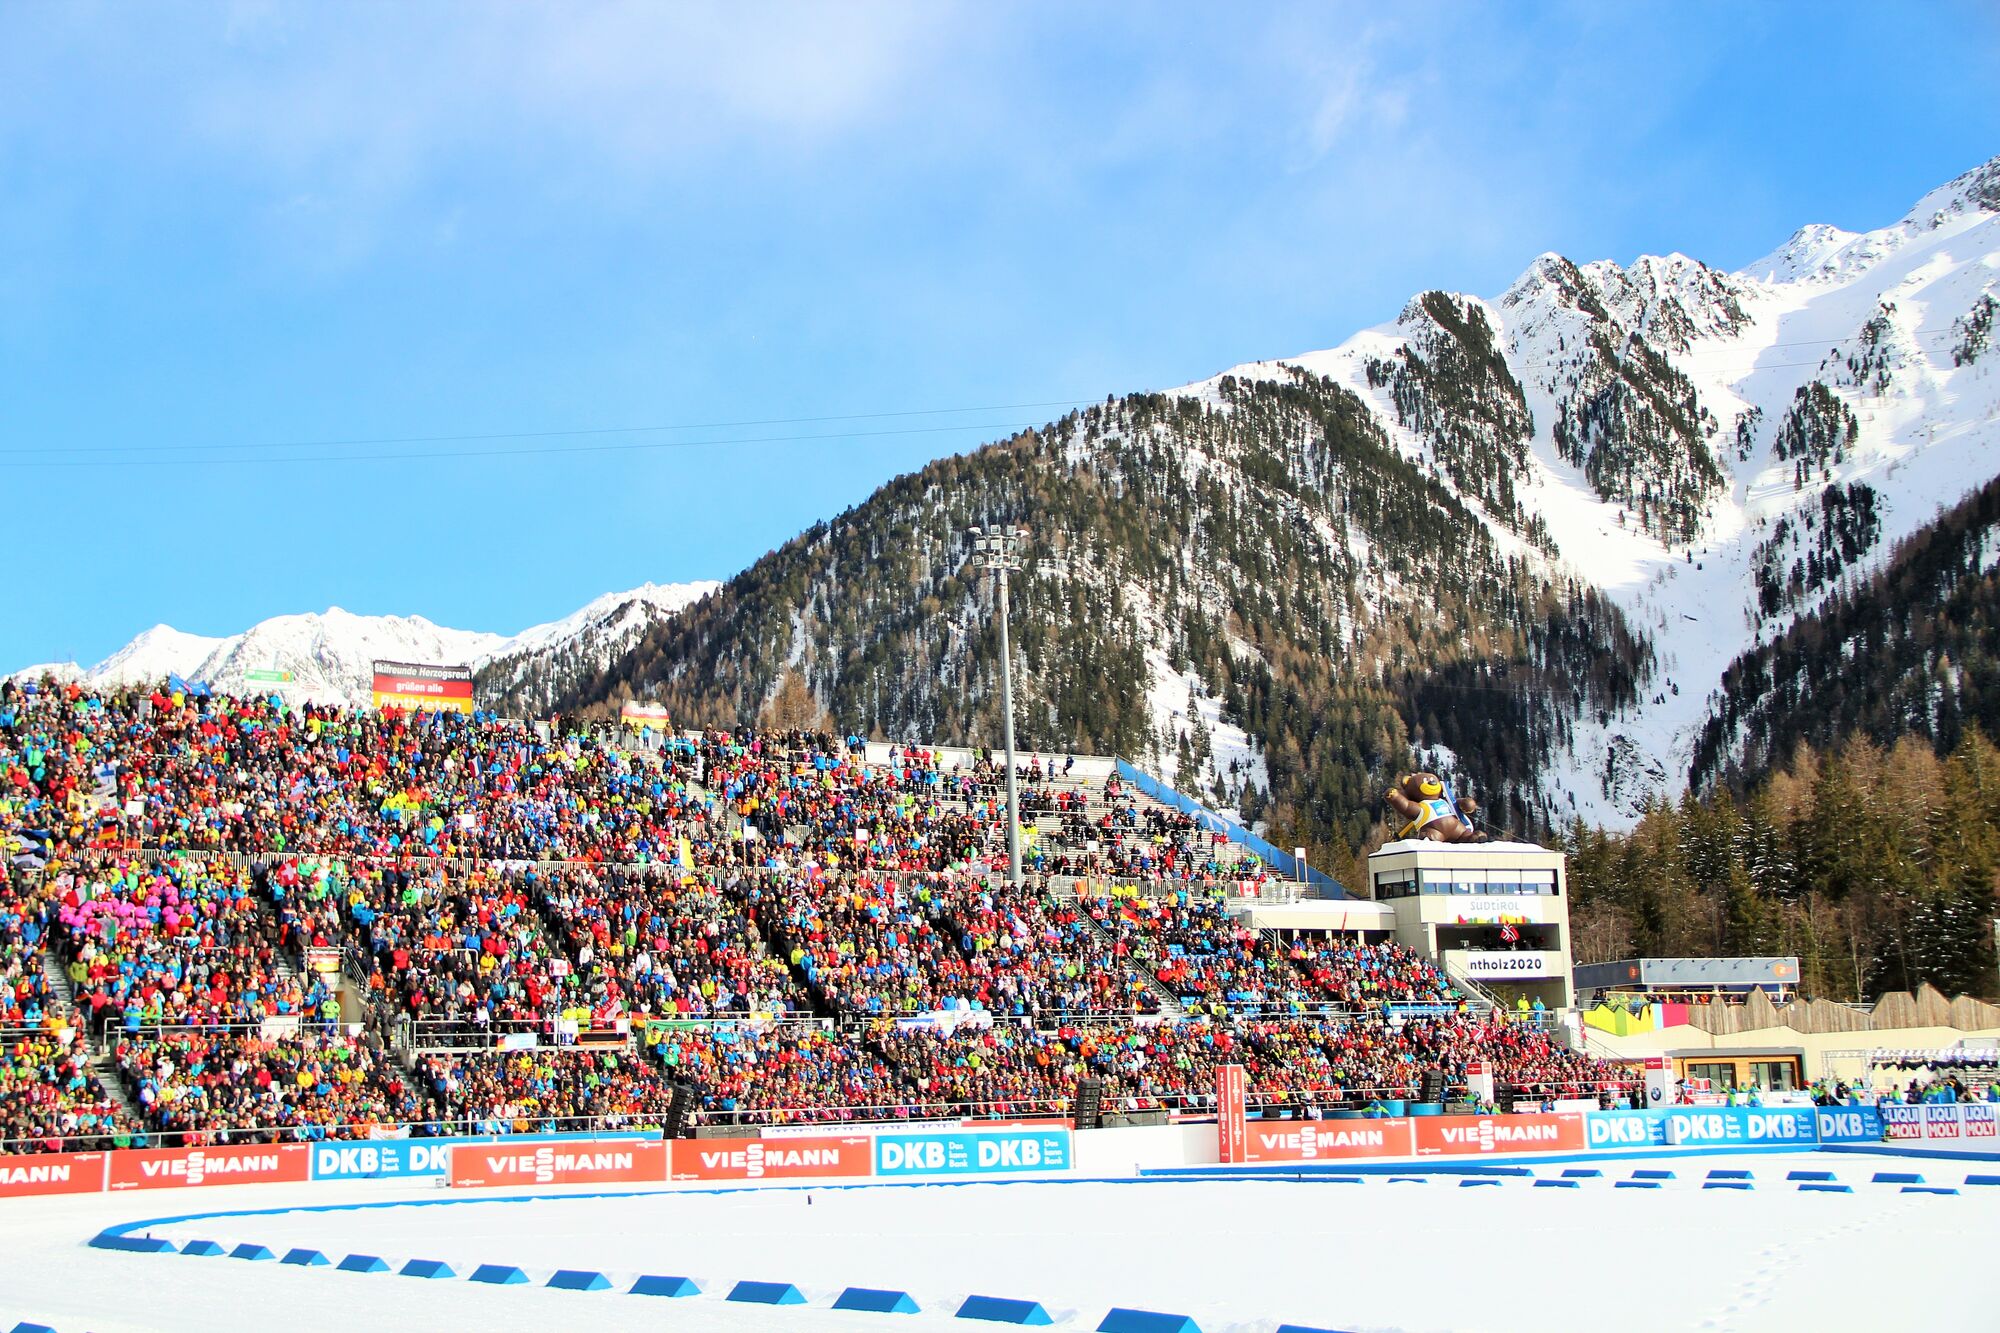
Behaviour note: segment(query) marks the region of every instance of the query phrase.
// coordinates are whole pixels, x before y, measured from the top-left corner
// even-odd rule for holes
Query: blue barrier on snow
[[[563,1290],[596,1291],[610,1289],[611,1283],[602,1272],[564,1269],[553,1274],[548,1283],[549,1287]]]
[[[272,1261],[276,1259],[274,1252],[265,1246],[253,1243],[243,1243],[236,1246],[230,1253],[233,1258],[252,1261]]]
[[[422,1259],[413,1259],[406,1262],[399,1274],[403,1276],[434,1280],[449,1279],[456,1277],[454,1270],[445,1261]]]
[[[725,1299],[734,1302],[773,1305],[801,1305],[806,1303],[805,1298],[795,1285],[787,1283],[743,1280],[736,1283]]]
[[[1097,1326],[1097,1333],[1202,1333],[1193,1318],[1184,1315],[1135,1310],[1121,1307],[1112,1309]]]
[[[497,1285],[517,1285],[526,1284],[529,1280],[525,1272],[516,1266],[496,1264],[480,1264],[471,1275],[470,1280],[479,1283]]]
[[[181,1254],[198,1257],[214,1257],[223,1255],[226,1251],[222,1245],[212,1240],[198,1239],[185,1242],[181,1248]]]
[[[320,1250],[305,1248],[293,1248],[283,1256],[281,1263],[286,1265],[301,1266],[326,1266],[331,1262]]]
[[[630,1289],[630,1294],[669,1297],[689,1297],[701,1294],[701,1288],[689,1278],[678,1276],[645,1275],[638,1278]]]
[[[337,1266],[338,1271],[358,1273],[376,1273],[389,1271],[390,1267],[385,1260],[378,1256],[355,1254],[350,1254],[342,1259]]]
[[[833,1309],[878,1313],[914,1314],[920,1312],[917,1304],[908,1293],[894,1290],[848,1287],[833,1302]]]
[[[977,1295],[967,1297],[956,1313],[956,1318],[1008,1323],[1019,1325],[1044,1326],[1052,1324],[1053,1320],[1039,1302]]]
[[[154,1237],[136,1237],[101,1233],[89,1240],[88,1245],[93,1248],[143,1253],[175,1253],[176,1247],[171,1241]]]

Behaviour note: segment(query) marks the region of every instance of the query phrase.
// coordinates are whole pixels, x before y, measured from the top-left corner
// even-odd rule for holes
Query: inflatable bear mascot
[[[1472,798],[1452,799],[1442,778],[1432,773],[1405,774],[1387,793],[1387,802],[1394,813],[1405,822],[1395,835],[1396,839],[1418,838],[1450,843],[1474,843],[1486,841],[1487,835],[1475,829],[1469,821],[1479,808]]]

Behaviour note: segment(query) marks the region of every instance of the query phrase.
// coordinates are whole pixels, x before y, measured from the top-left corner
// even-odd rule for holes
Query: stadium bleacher
[[[1069,764],[1022,764],[1028,879],[1005,881],[1004,773],[982,753],[888,746],[811,733],[706,732],[637,741],[628,733],[443,714],[362,711],[152,689],[96,693],[51,682],[35,689],[0,683],[0,1076],[0,1137],[12,1152],[86,1141],[220,1143],[462,1129],[604,1127],[662,1123],[677,1083],[695,1091],[695,1121],[742,1124],[1067,1114],[1080,1077],[1103,1078],[1109,1107],[1195,1113],[1212,1108],[1217,1067],[1244,1064],[1253,1103],[1295,1114],[1412,1095],[1428,1070],[1459,1090],[1469,1061],[1485,1060],[1522,1096],[1593,1094],[1614,1076],[1541,1032],[1470,1005],[1431,963],[1386,940],[1248,931],[1228,906],[1264,869],[1199,823],[1109,776],[1072,776]]]

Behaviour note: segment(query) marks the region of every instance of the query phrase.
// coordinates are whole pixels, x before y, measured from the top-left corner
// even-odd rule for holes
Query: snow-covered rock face
[[[469,666],[483,673],[490,666],[502,668],[502,692],[552,674],[553,663],[599,668],[658,623],[720,586],[712,581],[644,586],[601,596],[568,617],[509,636],[441,627],[419,616],[361,616],[339,609],[270,618],[237,635],[219,638],[186,633],[158,624],[88,671],[73,663],[30,666],[14,673],[15,677],[37,679],[49,674],[101,686],[155,682],[171,675],[206,681],[225,692],[252,692],[275,687],[249,673],[285,673],[291,679],[278,687],[296,701],[359,704],[369,701],[374,661],[407,661]]]
[[[1728,274],[1681,255],[1579,265],[1560,255],[1543,254],[1496,300],[1433,292],[1410,304],[1396,322],[1365,331],[1334,349],[1232,369],[1237,378],[1277,378],[1292,364],[1335,379],[1367,402],[1394,447],[1458,491],[1531,556],[1572,569],[1610,595],[1652,643],[1658,667],[1640,706],[1616,717],[1579,716],[1570,756],[1543,783],[1559,808],[1615,824],[1630,819],[1650,796],[1675,794],[1688,782],[1691,752],[1729,663],[1818,607],[1845,580],[1874,569],[1898,543],[2000,468],[2000,157],[1928,193],[1896,224],[1868,232],[1809,225],[1758,262]],[[1440,433],[1391,372],[1415,359],[1434,367],[1448,362],[1447,331],[1423,313],[1434,300],[1482,314],[1505,363],[1485,370],[1484,384],[1518,383],[1530,422],[1524,460],[1507,459],[1506,513],[1490,480],[1470,486],[1440,452]]]

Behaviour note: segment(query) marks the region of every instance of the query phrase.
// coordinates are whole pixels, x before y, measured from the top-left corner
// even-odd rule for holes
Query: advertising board
[[[1879,1142],[1883,1137],[1883,1120],[1877,1108],[1864,1106],[1834,1106],[1817,1108],[1815,1114],[1818,1141],[1822,1143],[1866,1143]]]
[[[206,1186],[254,1183],[304,1182],[309,1178],[308,1147],[302,1144],[290,1144],[117,1151],[111,1154],[107,1186],[111,1190]]]
[[[1246,1160],[1252,1163],[1288,1163],[1410,1156],[1412,1152],[1411,1118],[1385,1118],[1368,1120],[1253,1123],[1246,1126]]]
[[[988,1176],[1038,1174],[1066,1171],[1071,1167],[1071,1132],[1066,1129],[1011,1129],[884,1135],[874,1138],[874,1175],[893,1178],[926,1175]]]
[[[1996,1129],[2000,1129],[2000,1107],[1990,1103],[1948,1104],[1889,1104],[1879,1107],[1885,1137],[1891,1140],[1964,1141],[1990,1141],[1996,1139]]]
[[[662,1183],[667,1177],[667,1144],[658,1141],[580,1142],[515,1146],[503,1141],[476,1146],[460,1146],[452,1149],[450,1183],[455,1187],[512,1186],[540,1186],[573,1184]]]
[[[1791,1108],[1720,1107],[1712,1108],[1678,1108],[1667,1111],[1666,1143],[1677,1146],[1813,1144],[1816,1140],[1815,1112],[1811,1107]]]
[[[390,1139],[315,1144],[311,1149],[311,1176],[313,1180],[445,1177],[451,1171],[451,1149],[462,1146],[506,1147],[515,1150],[550,1143],[643,1141],[653,1136],[638,1134],[555,1133],[495,1137],[485,1136]]]
[[[671,1146],[672,1180],[729,1181],[868,1177],[873,1165],[872,1138],[865,1135],[841,1136],[818,1135],[769,1139],[676,1139]]]
[[[1511,1153],[1581,1151],[1588,1146],[1583,1112],[1482,1116],[1440,1116],[1416,1118],[1413,1122],[1416,1156],[1476,1156]]]
[[[1219,1161],[1225,1165],[1247,1161],[1246,1152],[1245,1122],[1247,1111],[1245,1070],[1241,1065],[1223,1065],[1218,1071],[1217,1086]]]
[[[376,661],[373,665],[372,697],[375,709],[391,708],[456,711],[470,715],[474,708],[472,672],[466,666]]]
[[[100,1152],[40,1154],[0,1157],[0,1197],[99,1192],[105,1188],[107,1154]]]

